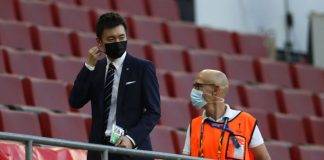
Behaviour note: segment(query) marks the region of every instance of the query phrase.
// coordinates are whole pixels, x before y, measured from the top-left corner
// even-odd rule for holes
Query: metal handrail
[[[37,144],[41,144],[55,146],[65,147],[79,149],[87,150],[98,151],[102,152],[102,159],[104,160],[108,160],[108,153],[123,154],[134,156],[144,157],[149,158],[158,158],[174,160],[202,160],[202,158],[193,157],[187,156],[168,153],[140,150],[122,148],[111,146],[96,144],[87,143],[60,139],[43,137],[28,135],[12,133],[4,132],[0,132],[0,139],[6,140],[10,140],[15,141],[24,142],[26,147],[25,146],[26,156],[26,160],[32,160],[32,149],[33,143]]]

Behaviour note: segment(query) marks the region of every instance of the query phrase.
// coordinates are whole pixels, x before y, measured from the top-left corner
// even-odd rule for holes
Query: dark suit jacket
[[[136,58],[127,53],[124,61],[118,90],[116,116],[116,124],[125,129],[127,135],[133,138],[138,148],[139,149],[148,150],[152,150],[149,134],[154,127],[158,122],[160,117],[160,101],[159,88],[154,65],[149,61]],[[90,143],[105,144],[104,139],[104,134],[106,127],[104,124],[104,111],[107,106],[104,106],[104,79],[107,62],[106,58],[98,61],[94,71],[91,71],[84,66],[79,73],[76,79],[69,99],[70,105],[76,108],[81,108],[91,99],[92,113],[92,125],[89,140]],[[95,152],[88,152],[88,159],[95,160],[99,159],[100,155]],[[135,81],[137,82],[127,85],[125,84],[131,81]]]

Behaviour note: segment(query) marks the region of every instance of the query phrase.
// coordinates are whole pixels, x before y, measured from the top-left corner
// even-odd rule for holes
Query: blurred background
[[[0,0],[0,131],[9,132],[87,142],[91,121],[91,109],[89,104],[78,110],[71,109],[68,102],[68,97],[75,78],[82,66],[90,48],[96,44],[95,23],[101,14],[111,11],[116,11],[125,17],[128,27],[128,52],[138,57],[150,60],[155,64],[160,87],[162,118],[151,134],[152,145],[155,151],[181,154],[184,143],[186,129],[191,119],[201,114],[190,105],[189,96],[195,74],[203,69],[209,68],[223,71],[230,78],[230,92],[225,101],[233,107],[249,112],[256,117],[272,159],[293,160],[321,160],[324,155],[324,83],[324,1],[320,0],[190,0]],[[34,147],[34,159],[63,159],[74,159],[76,154],[85,160],[85,151],[45,146]],[[0,159],[23,159],[25,152],[22,144],[3,140],[0,143]]]

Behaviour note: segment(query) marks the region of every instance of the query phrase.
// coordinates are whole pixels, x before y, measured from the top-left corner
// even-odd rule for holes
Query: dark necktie
[[[114,79],[115,71],[116,70],[113,64],[111,63],[110,63],[106,77],[104,89],[104,108],[105,106],[104,115],[105,116],[104,123],[105,127],[107,127],[108,119],[111,103],[112,94],[113,84]]]

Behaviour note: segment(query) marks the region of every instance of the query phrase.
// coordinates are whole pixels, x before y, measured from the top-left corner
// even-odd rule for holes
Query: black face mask
[[[106,52],[105,52],[107,56],[113,59],[117,59],[117,58],[121,57],[126,50],[127,46],[127,41],[120,41],[122,42],[106,43],[105,46]]]

